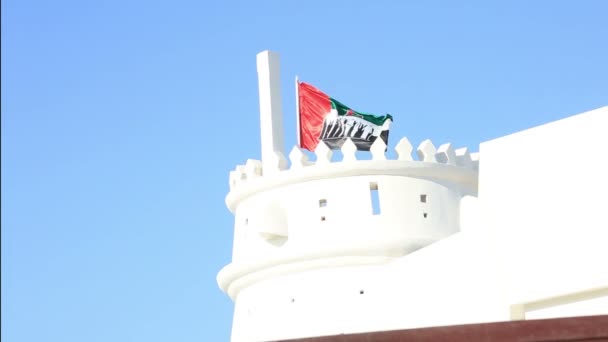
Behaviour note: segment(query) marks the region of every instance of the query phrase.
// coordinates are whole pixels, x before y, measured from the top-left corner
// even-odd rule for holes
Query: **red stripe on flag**
[[[323,127],[323,122],[326,115],[330,113],[331,107],[331,102],[329,96],[325,94],[313,86],[301,81],[298,85],[299,100],[300,140],[300,147],[304,148],[310,151],[314,151],[319,141],[320,134]]]

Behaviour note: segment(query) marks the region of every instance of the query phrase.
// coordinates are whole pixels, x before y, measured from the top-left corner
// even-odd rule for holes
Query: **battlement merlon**
[[[351,176],[374,175],[389,175],[428,179],[456,184],[461,188],[464,195],[477,195],[479,154],[469,152],[468,148],[454,149],[449,142],[436,148],[430,139],[421,142],[416,151],[419,160],[413,160],[412,156],[413,148],[408,139],[403,137],[395,147],[397,160],[387,160],[385,142],[381,139],[377,139],[370,149],[372,160],[357,160],[356,147],[350,138],[344,143],[341,150],[343,157],[341,161],[331,162],[333,152],[324,143],[320,143],[315,151],[316,161],[309,161],[307,155],[297,146],[293,147],[287,160],[282,153],[276,152],[265,166],[260,161],[249,159],[245,165],[238,165],[229,177],[230,191],[226,198],[226,204],[233,213],[239,202],[258,192],[290,184],[315,180]]]

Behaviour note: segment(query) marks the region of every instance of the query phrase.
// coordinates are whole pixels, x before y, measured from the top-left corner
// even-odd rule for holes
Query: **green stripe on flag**
[[[389,114],[383,115],[384,116],[379,116],[367,113],[363,113],[355,111],[336,100],[330,97],[332,108],[336,109],[339,116],[352,115],[363,119],[377,126],[382,126],[386,120],[391,119],[389,120],[393,121],[393,117]]]

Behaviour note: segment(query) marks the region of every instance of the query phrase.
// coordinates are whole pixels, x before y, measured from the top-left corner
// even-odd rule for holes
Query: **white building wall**
[[[530,129],[480,144],[481,159],[480,165],[479,194],[482,217],[485,226],[493,236],[506,294],[510,303],[518,303],[600,287],[608,285],[608,161],[607,156],[608,106],[599,109]],[[552,317],[552,312],[568,313],[556,310],[546,310],[546,317]],[[604,306],[603,312],[608,314],[608,306]]]

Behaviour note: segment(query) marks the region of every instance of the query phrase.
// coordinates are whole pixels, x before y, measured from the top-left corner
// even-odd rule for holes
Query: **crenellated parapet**
[[[451,179],[462,179],[464,174],[472,193],[476,192],[477,173],[479,162],[479,153],[471,153],[467,147],[455,149],[451,143],[442,144],[437,148],[430,139],[424,140],[416,149],[415,160],[413,156],[414,148],[408,139],[404,137],[395,145],[396,159],[390,159],[387,155],[387,147],[382,139],[377,139],[370,149],[371,159],[358,159],[356,146],[350,139],[346,140],[341,149],[342,158],[338,161],[331,161],[334,153],[324,142],[319,143],[314,153],[315,160],[311,161],[306,153],[296,146],[292,148],[287,159],[281,152],[276,152],[272,161],[268,165],[272,168],[263,169],[261,161],[250,159],[246,161],[245,165],[238,165],[230,174],[229,181],[231,193],[227,196],[227,205],[233,210],[235,200],[243,193],[250,193],[253,189],[262,190],[264,183],[282,183],[289,182],[289,178],[302,180],[337,177],[341,175],[368,175],[375,172],[385,174],[406,175],[428,178],[436,176],[439,170],[442,174],[440,178]]]

